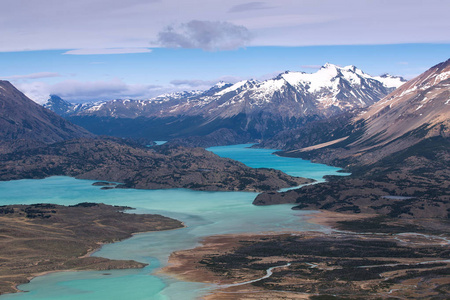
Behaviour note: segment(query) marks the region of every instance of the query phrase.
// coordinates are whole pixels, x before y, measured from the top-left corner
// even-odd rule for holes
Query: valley
[[[110,268],[143,267],[142,271],[121,275],[111,271],[112,278],[118,276],[126,281],[143,272],[153,274],[145,279],[157,282],[169,273],[170,283],[191,285],[192,298],[202,295],[209,299],[225,299],[230,292],[246,299],[259,298],[262,292],[269,298],[320,299],[328,297],[358,298],[409,297],[445,299],[448,289],[448,214],[450,207],[449,157],[447,88],[449,60],[404,84],[381,100],[346,109],[337,94],[326,94],[315,104],[333,103],[320,108],[321,114],[301,115],[302,121],[278,114],[284,120],[280,123],[262,112],[227,112],[217,114],[205,123],[202,114],[151,116],[161,127],[168,120],[185,129],[186,135],[173,136],[167,144],[155,146],[147,137],[139,134],[125,138],[95,136],[42,108],[35,108],[24,95],[5,82],[0,99],[8,104],[15,101],[31,113],[21,120],[21,113],[3,115],[13,127],[5,127],[0,160],[0,180],[36,179],[53,180],[51,176],[68,176],[106,182],[94,182],[93,187],[105,194],[99,197],[109,204],[131,205],[143,212],[156,212],[183,222],[191,234],[166,247],[149,239],[132,238],[117,244],[105,246],[92,258],[75,264],[75,268],[102,269],[111,262],[96,256],[130,262],[114,264]],[[332,89],[341,87],[342,80],[367,80],[366,90],[374,80],[355,68],[327,65],[314,75],[325,73],[331,75]],[[241,90],[253,101],[259,100],[251,95],[267,84],[276,84],[276,79],[262,83],[250,82],[213,87],[209,95],[231,96],[217,101],[225,103]],[[338,176],[329,169],[317,176],[307,168],[300,172],[285,167],[288,162],[302,162],[299,158],[335,165],[351,172],[350,176]],[[158,196],[165,188],[168,195],[180,193],[179,199],[164,203],[117,199],[112,195],[134,195],[134,189],[145,191],[152,189]],[[229,191],[246,191],[246,204],[226,200]],[[258,138],[264,141],[248,150],[244,145],[203,149],[197,148],[248,142]],[[177,103],[201,101],[197,94],[177,96]],[[292,84],[292,80],[312,75],[286,73],[278,78]],[[108,118],[119,124],[131,116],[103,115],[99,118]],[[76,283],[58,276],[49,278],[49,286],[59,282]],[[175,192],[174,188],[185,188],[200,193],[193,198],[183,190]],[[311,222],[301,221],[302,216],[318,211]],[[111,104],[100,104],[84,111],[98,111]],[[257,147],[277,146],[276,157],[269,151]],[[52,220],[52,213],[39,212],[39,218]],[[83,116],[79,107],[80,118],[89,118],[95,125],[99,116]],[[223,206],[210,203],[211,197],[221,199]],[[259,152],[270,156],[253,163]],[[141,247],[153,254],[149,258],[137,250]],[[193,118],[199,121],[194,127],[185,127]],[[173,100],[162,100],[151,105],[165,105]],[[102,282],[109,280],[96,273],[95,278]],[[64,124],[61,131],[53,129],[55,124]],[[129,243],[136,250],[126,255]],[[243,127],[237,120],[256,125]],[[148,293],[159,296],[160,290],[155,289]],[[259,220],[250,227],[247,219]],[[59,269],[70,269],[61,261]],[[40,133],[31,139],[29,132]],[[66,200],[58,199],[55,203],[64,204]],[[163,285],[162,290],[171,289],[170,285]],[[243,153],[254,154],[253,160]],[[144,266],[155,260],[157,265]],[[173,235],[167,232],[163,241]],[[308,92],[317,91],[309,85]],[[128,102],[112,101],[114,105]],[[373,99],[374,94],[368,94],[367,99]],[[164,134],[172,130],[168,125]],[[94,288],[93,293],[104,293]],[[154,246],[162,247],[158,253]]]
[[[315,300],[450,300],[450,26],[450,1],[436,0],[357,1],[353,0],[291,1],[147,0],[89,0],[67,1],[43,0],[4,0],[0,12],[0,300],[260,300],[296,299]]]

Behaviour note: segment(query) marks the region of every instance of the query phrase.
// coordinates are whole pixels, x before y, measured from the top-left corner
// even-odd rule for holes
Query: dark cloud
[[[229,22],[209,21],[204,21],[194,20],[187,23],[183,23],[176,27],[169,27],[158,34],[158,41],[161,46],[172,48],[195,48],[209,51],[232,50],[246,46],[250,40],[252,36],[250,32],[246,27],[235,25]]]
[[[269,9],[273,8],[273,6],[269,6],[264,2],[250,2],[246,3],[233,6],[228,12],[233,13],[239,12],[243,12],[257,10],[265,9]]]

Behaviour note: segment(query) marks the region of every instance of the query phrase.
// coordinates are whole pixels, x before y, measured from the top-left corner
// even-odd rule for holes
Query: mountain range
[[[295,154],[316,156],[322,153],[330,159],[342,159],[348,163],[365,164],[371,164],[385,157],[414,145],[426,139],[437,137],[448,138],[450,134],[450,59],[431,68],[417,77],[409,81],[381,100],[347,120],[341,116],[337,116],[328,120],[314,123],[309,127],[304,127],[301,133],[297,130],[281,132],[277,136],[263,142],[264,147],[276,147],[284,150],[291,155]],[[324,133],[316,139],[310,137],[319,127]],[[300,135],[309,136],[310,139],[300,138]]]
[[[207,91],[196,91],[168,94],[147,100],[113,100],[105,102],[80,105],[71,104],[53,95],[45,106],[74,122],[98,134],[123,135],[123,127],[137,136],[157,139],[209,134],[221,128],[231,129],[240,134],[248,133],[252,139],[267,138],[282,130],[298,127],[313,120],[321,119],[358,108],[368,107],[404,83],[405,79],[388,75],[373,77],[353,66],[341,67],[331,64],[326,64],[314,74],[287,71],[272,79],[260,82],[255,80],[246,80],[233,84],[220,82]],[[163,131],[145,130],[141,127],[151,128],[156,127],[164,127]]]
[[[415,218],[436,217],[445,219],[450,218],[450,59],[437,65],[415,78],[409,81],[381,100],[368,108],[349,118],[335,117],[327,122],[323,121],[314,122],[299,130],[287,130],[264,142],[261,147],[277,146],[283,150],[279,155],[311,159],[315,161],[340,166],[352,172],[352,176],[341,178],[330,178],[329,182],[284,193],[265,193],[257,197],[254,204],[283,203],[297,203],[299,209],[324,209],[342,212],[349,211],[356,213],[377,213],[384,216],[400,218]],[[385,194],[394,196],[385,198]]]

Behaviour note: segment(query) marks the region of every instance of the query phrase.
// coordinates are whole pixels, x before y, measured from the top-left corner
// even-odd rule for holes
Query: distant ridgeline
[[[313,121],[326,118],[356,109],[368,107],[394,90],[405,82],[402,78],[386,75],[374,77],[367,74],[353,66],[341,67],[331,64],[327,64],[315,73],[311,74],[300,72],[285,72],[272,79],[261,82],[253,80],[246,80],[233,84],[219,83],[208,90],[168,94],[147,100],[115,100],[103,102],[80,104],[72,104],[54,95],[50,97],[46,107],[75,123],[97,134],[104,134],[116,136],[138,138],[143,137],[155,140],[165,140],[179,137],[204,136],[221,129],[229,129],[235,134],[246,137],[246,141],[269,138],[284,130],[301,127]]]

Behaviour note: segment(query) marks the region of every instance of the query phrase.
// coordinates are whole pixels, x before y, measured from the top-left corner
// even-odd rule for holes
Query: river
[[[136,208],[132,213],[157,213],[183,221],[187,227],[170,231],[142,233],[120,242],[104,246],[93,255],[116,259],[132,259],[150,264],[142,269],[102,271],[60,272],[38,277],[18,288],[28,292],[0,296],[0,300],[45,299],[134,299],[181,299],[186,300],[198,298],[215,287],[211,285],[180,281],[168,276],[157,274],[158,269],[166,265],[170,254],[177,250],[193,248],[206,236],[221,234],[321,230],[320,226],[307,222],[309,211],[295,211],[290,209],[293,205],[279,205],[259,207],[251,204],[257,194],[248,192],[204,192],[181,189],[155,190],[144,190],[122,189],[102,190],[97,186],[92,186],[93,181],[76,179],[68,177],[51,177],[40,180],[23,180],[0,182],[0,205],[13,204],[52,203],[66,205],[71,205],[83,202],[95,202],[116,205],[124,205]],[[221,156],[236,159],[251,167],[267,167],[281,170],[291,175],[311,178],[321,181],[324,175],[345,175],[336,168],[299,159],[280,157],[273,155],[274,150],[248,148],[248,144],[231,146],[215,147],[207,149]]]

